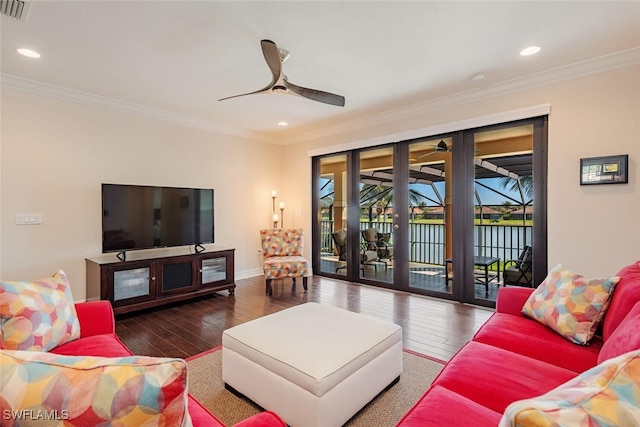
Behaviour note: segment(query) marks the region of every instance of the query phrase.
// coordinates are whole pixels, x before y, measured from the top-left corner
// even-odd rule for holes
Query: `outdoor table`
[[[474,256],[474,266],[484,269],[484,273],[480,275],[475,274],[475,281],[485,286],[488,295],[488,286],[491,280],[495,280],[498,284],[500,273],[500,257]],[[447,285],[449,281],[449,265],[453,263],[452,257],[445,260],[445,276]],[[497,273],[494,275],[489,275],[489,267],[497,263]]]

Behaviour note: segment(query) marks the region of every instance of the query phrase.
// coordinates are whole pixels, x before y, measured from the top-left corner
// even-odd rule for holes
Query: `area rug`
[[[398,383],[372,400],[345,425],[351,427],[394,426],[401,418],[418,400],[444,366],[443,362],[434,359],[406,349],[403,353],[403,372]],[[220,347],[187,359],[189,388],[190,394],[219,419],[227,425],[232,425],[261,411],[259,407],[247,399],[239,397],[226,390],[222,381],[222,353]]]

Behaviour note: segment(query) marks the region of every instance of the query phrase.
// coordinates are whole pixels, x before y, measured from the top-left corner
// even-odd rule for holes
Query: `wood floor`
[[[188,357],[221,345],[222,331],[228,328],[305,302],[319,302],[393,322],[402,327],[404,347],[442,360],[449,360],[458,349],[471,338],[480,325],[491,315],[492,310],[405,293],[354,284],[318,276],[309,277],[309,292],[304,293],[300,281],[293,290],[290,281],[274,281],[273,296],[265,296],[263,277],[257,277],[235,281],[237,285],[235,296],[230,296],[226,290],[215,295],[161,308],[116,317],[116,332],[128,348],[136,354],[163,357]]]

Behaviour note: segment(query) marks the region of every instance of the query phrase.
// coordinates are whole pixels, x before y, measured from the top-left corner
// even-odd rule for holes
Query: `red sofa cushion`
[[[607,341],[611,335],[631,310],[636,302],[640,301],[640,260],[634,263],[621,269],[617,274],[620,278],[615,290],[607,313],[604,319],[602,333],[604,341]]]
[[[503,287],[498,289],[498,292],[496,302],[496,312],[515,315],[516,316],[525,317],[522,313],[522,308],[535,289],[530,288],[512,287]]]
[[[62,355],[73,356],[79,356],[118,357],[132,356],[133,355],[117,337],[115,334],[104,334],[91,336],[67,343],[53,349],[49,352]]]
[[[640,302],[637,302],[628,314],[606,341],[603,346],[598,357],[598,363],[600,363],[628,352],[635,350],[640,349]]]
[[[583,346],[572,343],[547,327],[533,320],[523,317],[500,313],[494,313],[490,319],[481,327],[474,337],[474,341],[480,342],[494,346],[580,373],[596,365],[599,352],[602,346],[602,341],[598,338],[594,338],[589,345]]]
[[[418,402],[400,421],[397,426],[435,427],[456,426],[493,427],[497,426],[502,414],[496,412],[450,390],[439,386],[434,386],[425,393]]]
[[[188,410],[193,426],[213,426],[224,427],[224,424],[216,418],[207,410],[196,400],[190,395],[188,397]]]
[[[276,426],[287,427],[284,421],[275,413],[271,411],[264,411],[233,425],[233,427],[271,427]]]
[[[503,413],[506,407],[514,401],[534,397],[546,392],[576,376],[576,372],[536,360],[532,358],[479,342],[471,341],[464,346],[451,360],[432,385],[444,387],[496,412]]]
[[[103,300],[97,301],[89,301],[75,304],[76,311],[81,325],[81,338],[102,334],[115,334],[115,320],[113,310],[109,301]]]

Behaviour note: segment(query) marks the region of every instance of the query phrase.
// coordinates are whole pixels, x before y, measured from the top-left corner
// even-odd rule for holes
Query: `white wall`
[[[627,68],[561,81],[482,100],[439,109],[425,108],[424,113],[380,124],[373,124],[362,130],[319,138],[291,146],[291,151],[301,158],[296,171],[297,176],[310,176],[310,162],[303,162],[304,153],[322,151],[330,147],[343,147],[361,140],[376,139],[386,135],[386,142],[397,141],[400,134],[416,129],[436,127],[445,124],[551,103],[549,119],[548,226],[548,267],[561,263],[583,274],[593,276],[614,274],[623,266],[640,259],[640,177],[638,173],[640,156],[640,65]],[[586,186],[579,186],[579,158],[618,154],[629,154],[629,184]],[[310,181],[288,179],[288,191],[310,201]]]
[[[271,226],[271,190],[281,182],[281,147],[258,142],[254,142],[136,116],[8,90],[2,90],[1,195],[0,277],[4,280],[20,280],[46,277],[62,267],[69,275],[75,300],[85,299],[85,258],[101,254],[101,182],[215,188],[215,208],[216,244],[236,248],[236,272],[239,277],[260,273],[259,242],[258,229]],[[43,225],[17,226],[15,222],[16,213],[42,213]]]

